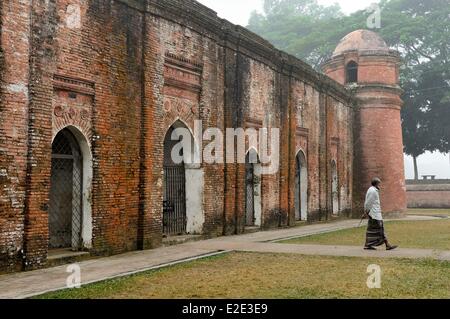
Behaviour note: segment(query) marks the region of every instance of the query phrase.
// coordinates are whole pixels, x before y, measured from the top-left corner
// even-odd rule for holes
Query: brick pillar
[[[280,146],[280,197],[279,202],[281,221],[281,226],[289,226],[293,221],[291,218],[293,209],[292,208],[293,201],[291,199],[293,194],[292,190],[295,188],[293,180],[295,181],[295,170],[292,171],[293,155],[292,157],[293,149],[292,145],[295,145],[295,140],[293,143],[291,136],[292,116],[290,98],[290,81],[289,76],[284,72],[289,72],[282,66],[278,74],[279,80],[275,88],[279,101],[279,107],[281,115],[280,136],[281,145]],[[294,174],[294,179],[292,178],[292,174]],[[282,141],[288,141],[285,143]]]
[[[400,98],[401,89],[381,85],[377,86],[360,86],[357,90],[356,96],[358,97],[359,107],[356,113],[355,125],[356,149],[355,158],[354,203],[354,208],[361,213],[364,204],[365,194],[372,178],[378,176],[383,180],[381,194],[382,208],[385,216],[396,216],[406,211],[406,198],[401,121],[400,113],[402,102]]]
[[[30,41],[31,47],[29,95],[30,93],[29,106],[28,149],[27,183],[25,209],[25,230],[24,237],[25,259],[25,269],[33,269],[41,267],[46,262],[48,247],[48,222],[51,161],[52,127],[52,111],[54,55],[54,46],[53,41],[57,23],[56,5],[54,1],[43,3],[34,2],[32,10],[32,36]]]
[[[235,116],[233,128],[246,128],[246,125],[244,121],[244,110],[248,110],[249,106],[249,101],[247,97],[250,89],[248,77],[250,73],[250,65],[249,58],[240,52],[241,48],[238,46],[237,52],[236,83],[236,89],[235,93],[236,95],[234,107],[236,108],[234,112]],[[235,173],[235,204],[236,224],[237,234],[245,232],[246,216],[246,185],[245,181],[246,171],[246,164],[237,162]],[[234,148],[237,150],[237,143]],[[238,160],[236,156],[236,161]]]
[[[236,48],[231,41],[226,40],[227,37],[232,37],[233,33],[229,30],[229,34],[225,37],[224,62],[224,85],[225,89],[224,100],[224,124],[225,128],[233,128],[238,126],[237,112],[237,107],[238,103],[237,98],[238,93],[237,78],[237,59]],[[225,163],[224,172],[225,189],[224,194],[224,215],[223,222],[224,226],[223,231],[224,235],[229,235],[236,234],[237,230],[236,205],[236,184],[237,164]],[[226,155],[226,148],[225,151],[224,155]]]
[[[155,93],[155,75],[162,73],[158,71],[157,62],[157,57],[161,54],[160,50],[161,46],[158,39],[157,26],[153,23],[151,17],[147,14],[143,14],[142,37],[142,82],[141,139],[140,192],[140,203],[138,227],[138,249],[148,249],[157,247],[162,244],[162,213],[163,209],[162,204],[162,187],[155,189],[163,169],[161,162],[156,160],[163,157],[163,153],[164,149],[163,144],[165,131],[158,129],[162,125],[156,125],[156,119],[163,118],[158,112],[158,97]]]
[[[0,270],[10,271],[19,270],[21,265],[23,242],[24,221],[23,208],[24,210],[27,160],[28,112],[29,86],[29,51],[31,10],[29,1],[3,0],[0,3]]]
[[[311,216],[311,221],[322,221],[327,219],[328,213],[329,198],[328,193],[329,180],[328,176],[329,168],[328,140],[327,123],[327,110],[326,97],[324,93],[320,91],[319,100],[319,118],[324,120],[320,120],[320,129],[321,133],[319,139],[319,167],[318,171],[319,179],[319,210],[318,214]]]
[[[296,223],[295,208],[295,200],[296,162],[296,143],[297,123],[295,103],[292,90],[293,90],[293,86],[292,67],[289,71],[288,92],[289,125],[288,129],[289,131],[289,164],[289,177],[288,200],[289,204],[288,219],[288,225],[293,227]]]

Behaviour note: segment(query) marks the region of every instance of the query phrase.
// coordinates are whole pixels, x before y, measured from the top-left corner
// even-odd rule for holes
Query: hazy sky
[[[224,18],[236,24],[246,26],[249,18],[252,11],[256,10],[262,13],[263,0],[196,0],[216,11],[221,18]],[[338,2],[345,12],[349,13],[366,8],[372,3],[380,1],[378,0],[319,0],[320,4],[329,5]]]
[[[450,179],[450,159],[448,154],[433,153],[427,152],[427,153],[419,157],[418,160],[419,177],[421,178],[422,175],[436,175],[437,178]],[[405,160],[406,178],[410,179],[414,177],[413,162],[413,158],[406,156]]]
[[[221,18],[224,18],[236,24],[246,26],[252,11],[256,10],[262,13],[262,8],[263,0],[196,0],[216,11]],[[450,178],[450,160],[448,156],[436,153],[432,154],[428,153],[418,158],[419,174],[422,175],[437,175],[438,178]],[[329,5],[338,2],[346,13],[350,13],[367,8],[371,4],[375,2],[379,3],[379,0],[319,0],[320,4]],[[414,173],[413,168],[413,162],[411,157],[405,157],[406,178],[412,178]]]

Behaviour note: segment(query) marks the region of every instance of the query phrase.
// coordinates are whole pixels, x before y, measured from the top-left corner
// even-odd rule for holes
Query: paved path
[[[211,249],[218,248],[225,249],[229,251],[252,252],[267,253],[282,253],[308,255],[327,256],[363,257],[372,258],[404,258],[415,259],[430,258],[443,261],[450,261],[450,251],[443,251],[428,249],[412,249],[402,248],[392,251],[387,251],[381,248],[376,251],[366,251],[360,246],[343,246],[319,245],[307,244],[309,245],[267,243],[237,242],[225,242],[219,243],[210,242],[208,243],[202,243],[201,246],[206,249]]]
[[[326,224],[318,224],[286,229],[267,231],[237,236],[223,237],[204,241],[192,242],[174,246],[145,251],[138,251],[110,257],[80,262],[82,281],[85,284],[122,276],[179,263],[229,251],[284,253],[292,253],[309,255],[394,258],[432,258],[442,260],[450,260],[450,251],[442,252],[424,249],[401,249],[391,252],[382,251],[372,252],[363,251],[361,247],[337,246],[276,244],[276,241],[292,238],[307,236],[357,227],[360,222],[353,220],[347,220]],[[47,269],[0,276],[0,298],[24,298],[43,293],[62,289],[66,287],[66,280],[69,274],[66,265]],[[430,220],[438,218],[418,216],[420,217],[409,217],[408,220]]]

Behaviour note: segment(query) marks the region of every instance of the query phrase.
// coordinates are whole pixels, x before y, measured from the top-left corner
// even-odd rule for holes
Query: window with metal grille
[[[172,151],[175,145],[179,143],[181,139],[177,140],[172,140],[172,134],[176,128],[187,128],[184,124],[178,121],[171,126],[166,134],[164,142],[164,178],[163,182],[164,187],[163,202],[163,236],[170,236],[185,235],[187,228],[186,195],[186,175],[184,162],[177,164],[172,160]],[[179,155],[183,156],[184,150],[181,150]]]
[[[348,63],[346,69],[346,82],[347,84],[356,83],[358,82],[358,65],[356,62],[352,61]]]

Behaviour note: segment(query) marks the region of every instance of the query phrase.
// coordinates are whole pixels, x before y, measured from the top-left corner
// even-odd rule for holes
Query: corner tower
[[[402,91],[399,85],[399,75],[400,57],[397,51],[389,49],[386,43],[377,33],[366,30],[358,30],[351,33],[342,39],[333,54],[330,60],[325,63],[323,67],[325,74],[354,92],[358,104],[355,110],[354,130],[353,205],[353,216],[361,216],[366,192],[373,177],[380,177],[383,181],[381,196],[383,212],[389,217],[405,213],[406,207],[406,194],[403,149],[403,143],[400,112],[403,104],[401,97]]]

